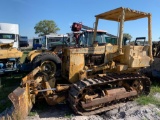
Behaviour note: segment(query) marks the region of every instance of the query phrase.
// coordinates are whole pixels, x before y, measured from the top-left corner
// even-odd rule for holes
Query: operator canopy
[[[125,8],[121,7],[113,10],[111,10],[110,11],[94,16],[100,19],[110,20],[115,21],[119,21],[120,15],[122,15],[124,9],[125,16],[125,20],[124,21],[134,20],[147,17],[151,14],[150,13],[140,12],[142,11],[133,10],[129,8]]]

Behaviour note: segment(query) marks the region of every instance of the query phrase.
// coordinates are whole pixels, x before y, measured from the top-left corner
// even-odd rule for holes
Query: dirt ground
[[[72,113],[74,113],[66,104],[62,104],[55,106],[49,107],[49,106],[42,111],[38,111],[35,109],[31,112],[35,112],[36,113],[32,116],[29,116],[25,119],[28,120],[160,120],[160,108],[156,107],[156,106],[151,104],[143,106],[139,105],[134,101],[130,101],[130,102],[125,103],[118,107],[118,108],[105,112],[102,113],[98,115],[82,116],[76,115]]]

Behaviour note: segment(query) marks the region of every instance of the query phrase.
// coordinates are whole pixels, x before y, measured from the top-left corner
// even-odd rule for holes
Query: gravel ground
[[[130,102],[124,103],[123,105],[116,109],[111,110],[100,114],[98,115],[84,116],[80,116],[73,114],[73,111],[65,104],[58,105],[54,107],[48,106],[47,109],[44,110],[40,112],[38,112],[35,110],[37,113],[33,116],[29,116],[25,119],[28,120],[160,120],[160,108],[156,107],[156,106],[151,104],[143,106],[139,105],[134,101],[132,101]]]

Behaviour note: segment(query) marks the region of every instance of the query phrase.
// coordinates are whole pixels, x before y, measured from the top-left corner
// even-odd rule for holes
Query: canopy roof
[[[110,11],[94,16],[100,19],[110,20],[114,21],[118,21],[118,19],[122,13],[123,9],[125,13],[125,21],[134,20],[142,18],[147,17],[151,14],[150,13],[140,12],[142,11],[133,10],[129,8],[125,8],[121,7],[113,10],[111,10]]]

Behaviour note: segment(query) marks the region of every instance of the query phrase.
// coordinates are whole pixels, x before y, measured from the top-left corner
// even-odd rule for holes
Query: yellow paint
[[[1,49],[0,52],[0,59],[14,58],[21,58],[23,54],[24,53],[20,51],[15,48],[12,48],[8,49]]]

